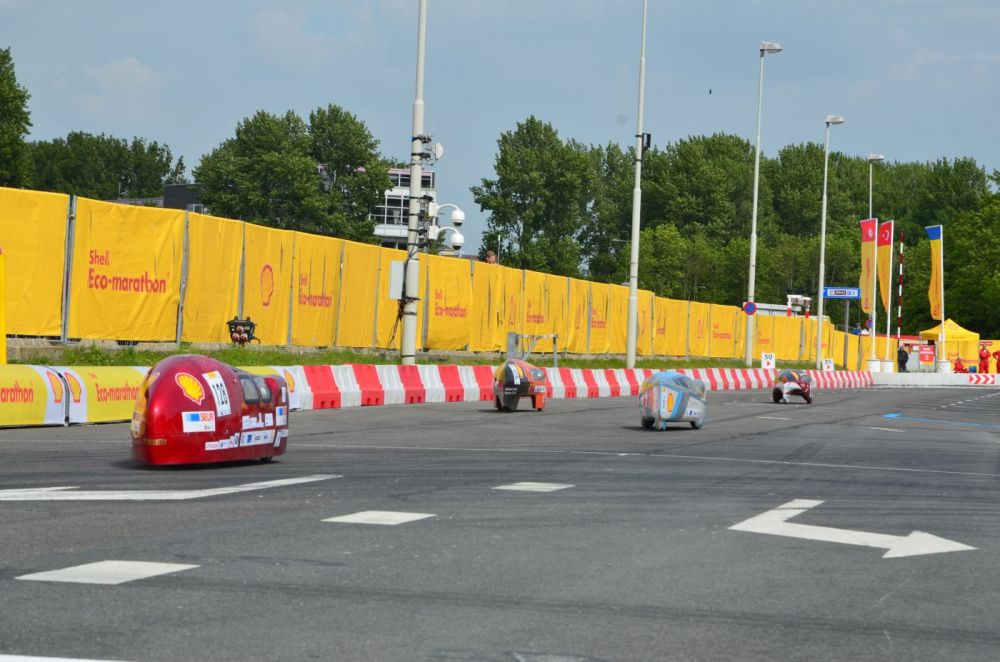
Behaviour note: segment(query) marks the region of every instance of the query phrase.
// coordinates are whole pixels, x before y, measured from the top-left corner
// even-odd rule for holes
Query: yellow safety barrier
[[[295,254],[293,280],[292,321],[292,344],[304,346],[333,346],[338,311],[336,306],[340,293],[340,275],[343,240],[296,232],[294,236]]]
[[[295,232],[246,224],[243,300],[243,314],[256,323],[255,334],[263,344],[282,345],[289,342],[289,305]]]
[[[176,336],[183,249],[184,211],[120,205],[78,198],[73,250],[74,254],[68,325],[69,337],[139,340],[174,340]]]
[[[5,300],[9,316],[8,332],[17,335],[60,336],[62,329],[62,307],[65,261],[65,246],[69,195],[5,188],[0,187],[0,225],[3,229],[3,245],[8,267]]]
[[[590,282],[573,278],[568,278],[569,296],[566,338],[559,343],[567,351],[572,353],[583,354],[587,353],[589,318]]]
[[[367,348],[372,346],[375,320],[375,304],[378,291],[378,278],[380,263],[378,246],[345,241],[343,245],[343,266],[341,292],[338,315],[337,344],[341,346]],[[380,304],[392,305],[387,296]]]
[[[427,330],[426,345],[438,349],[463,350],[469,345],[472,334],[471,304],[472,294],[472,282],[470,276],[470,261],[458,258],[427,255],[420,258],[427,263]],[[379,314],[380,326],[383,317]]]
[[[472,282],[471,317],[469,349],[475,351],[493,351],[500,348],[499,340],[501,321],[500,307],[502,303],[502,297],[500,293],[500,269],[497,265],[478,262],[473,265]]]
[[[609,335],[610,308],[611,302],[610,285],[599,283],[591,283],[590,294],[590,334],[588,352],[592,354],[603,354],[608,352],[610,344]]]
[[[7,364],[7,318],[6,311],[7,307],[6,300],[6,262],[2,247],[0,247],[0,364]]]
[[[607,328],[608,334],[608,345],[607,352],[613,354],[625,354],[627,350],[627,331],[629,288],[619,285],[608,285],[609,296],[608,309],[608,324]]]
[[[65,384],[59,374],[54,370],[40,366],[14,365],[2,365],[0,369],[0,426],[45,425],[63,425],[66,420],[66,404],[67,396]]]
[[[741,310],[734,306],[727,306],[712,304],[709,314],[711,325],[709,341],[708,355],[712,357],[725,358],[738,358],[737,349],[738,326],[741,322],[745,323],[745,318]]]
[[[558,335],[557,341],[559,351],[565,351],[566,347],[568,331],[568,304],[569,282],[566,276],[556,276],[545,274],[545,283],[547,302],[547,331],[542,332]],[[536,346],[536,351],[543,352],[552,351],[552,340],[547,340]]]
[[[188,271],[183,310],[182,340],[188,342],[230,342],[226,321],[238,315],[239,295],[239,281],[245,223],[194,213],[188,213]]]
[[[120,421],[127,421],[131,419],[138,393],[148,369],[141,367],[102,367],[81,367],[77,368],[61,367],[56,368],[64,377],[69,393],[68,422],[73,423],[90,423]]]

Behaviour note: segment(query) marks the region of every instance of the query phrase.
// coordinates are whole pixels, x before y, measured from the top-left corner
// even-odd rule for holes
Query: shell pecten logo
[[[261,301],[263,307],[269,307],[274,290],[275,280],[273,268],[270,264],[265,264],[261,270],[260,279]]]
[[[187,398],[199,405],[202,403],[205,397],[205,392],[199,380],[191,374],[180,372],[175,375],[175,382]]]
[[[54,372],[50,371],[46,371],[46,376],[52,389],[53,397],[53,402],[58,403],[62,402],[63,400],[64,389],[63,384],[59,376]]]
[[[291,372],[287,370],[282,370],[283,376],[290,392],[295,392],[296,388],[296,383],[294,378]]]

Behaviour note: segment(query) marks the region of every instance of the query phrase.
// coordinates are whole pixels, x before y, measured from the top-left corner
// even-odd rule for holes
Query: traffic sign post
[[[844,330],[845,334],[849,333],[849,315],[850,299],[861,299],[861,287],[830,286],[823,289],[823,298],[830,299],[840,299],[844,300]],[[845,369],[847,368],[848,344],[845,337],[843,360],[843,364]]]

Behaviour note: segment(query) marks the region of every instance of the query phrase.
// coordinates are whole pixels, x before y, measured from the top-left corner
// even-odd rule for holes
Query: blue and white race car
[[[703,382],[672,371],[662,371],[654,374],[644,381],[640,390],[639,400],[642,426],[647,429],[665,430],[669,422],[690,422],[692,428],[700,429],[704,424],[707,409],[706,386]]]

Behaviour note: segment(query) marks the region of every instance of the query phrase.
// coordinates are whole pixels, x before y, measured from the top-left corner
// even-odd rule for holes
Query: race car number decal
[[[221,376],[217,370],[202,374],[208,384],[216,406],[216,414],[221,417],[231,415],[231,407],[227,389]]]

